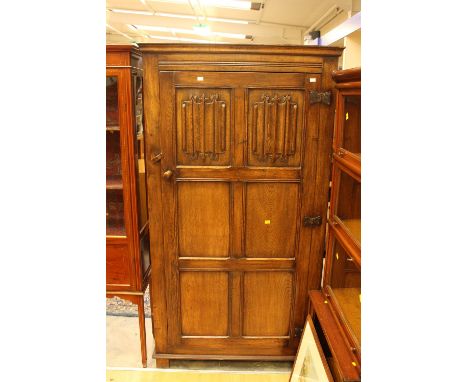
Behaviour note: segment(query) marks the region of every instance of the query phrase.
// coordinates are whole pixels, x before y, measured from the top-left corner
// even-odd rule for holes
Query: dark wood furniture
[[[361,98],[360,68],[333,72],[333,78],[336,83],[337,95],[333,149],[333,163],[330,208],[329,212],[327,246],[322,291],[310,291],[310,305],[309,309],[326,354],[327,359],[335,381],[360,382],[361,353],[361,192],[361,133],[360,128]]]
[[[168,367],[170,359],[228,359],[289,360],[294,359],[307,312],[308,290],[320,288],[328,194],[335,93],[330,73],[336,69],[340,48],[301,46],[140,44],[143,53],[148,194],[152,267],[152,301],[157,367]]]
[[[143,124],[143,106],[142,63],[141,53],[133,46],[116,46],[108,45],[106,49],[106,293],[108,297],[116,296],[138,305],[142,363],[145,368],[147,363],[144,306],[144,292],[149,282],[151,272],[145,170],[145,151]]]

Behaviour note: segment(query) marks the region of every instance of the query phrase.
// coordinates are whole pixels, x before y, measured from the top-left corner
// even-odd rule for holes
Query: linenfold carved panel
[[[299,91],[284,92],[267,92],[251,91],[249,105],[250,103],[249,136],[249,164],[253,165],[268,166],[292,166],[299,165],[300,161],[300,149],[302,138],[302,95]]]
[[[226,148],[225,134],[226,126],[226,105],[224,101],[220,100],[218,94],[210,96],[203,94],[200,96],[191,96],[189,100],[182,102],[182,136],[183,140],[182,147],[185,154],[193,158],[202,157],[209,157],[214,160],[218,159],[220,154],[224,153]]]
[[[229,160],[229,150],[228,146],[229,138],[229,97],[226,97],[227,90],[221,89],[213,89],[213,91],[206,89],[189,91],[189,89],[183,89],[178,97],[179,112],[177,129],[178,139],[178,162],[182,164],[207,165],[214,164],[212,165],[228,164]]]

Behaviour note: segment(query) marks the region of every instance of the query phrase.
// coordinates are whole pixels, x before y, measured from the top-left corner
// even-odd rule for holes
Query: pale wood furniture
[[[143,54],[148,194],[152,265],[152,284],[155,354],[158,367],[168,367],[170,359],[233,359],[294,360],[307,312],[307,291],[320,288],[328,196],[331,146],[335,100],[331,75],[342,49],[304,46],[141,44]]]
[[[116,296],[138,305],[142,362],[145,368],[147,363],[144,306],[144,292],[149,282],[150,276],[149,236],[146,191],[143,118],[142,59],[138,50],[132,46],[117,46],[109,45],[106,49],[106,293],[108,297]]]

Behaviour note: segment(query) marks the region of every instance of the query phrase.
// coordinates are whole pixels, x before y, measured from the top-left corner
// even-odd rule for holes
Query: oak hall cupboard
[[[341,48],[298,46],[154,44],[141,44],[144,74],[146,146],[150,244],[152,263],[152,305],[156,359],[158,367],[168,367],[170,359],[221,359],[294,360],[308,308],[308,290],[320,288],[329,184],[335,98],[331,74],[336,68]]]

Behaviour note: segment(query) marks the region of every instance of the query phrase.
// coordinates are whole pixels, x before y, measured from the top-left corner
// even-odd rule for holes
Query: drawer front
[[[106,247],[106,290],[127,290],[133,287],[132,269],[131,254],[128,247],[128,244],[110,244],[108,243]]]

